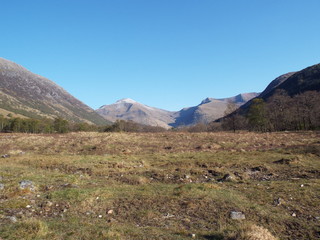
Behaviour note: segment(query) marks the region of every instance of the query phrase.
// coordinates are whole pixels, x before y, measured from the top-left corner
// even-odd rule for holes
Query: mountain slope
[[[291,72],[280,76],[271,82],[266,88],[258,97],[266,101],[270,97],[274,95],[276,91],[281,89],[286,91],[291,97],[295,95],[300,94],[306,91],[320,91],[320,64],[315,65],[311,66],[297,72]],[[239,108],[238,110],[233,113],[234,114],[238,113],[244,116],[248,111],[252,103],[252,99]],[[221,119],[216,120],[220,121]]]
[[[170,125],[176,127],[184,125],[184,126],[193,125],[199,123],[208,123],[213,121],[219,118],[223,117],[225,111],[227,107],[228,103],[233,103],[240,106],[248,101],[253,98],[259,95],[258,93],[247,93],[243,94],[240,94],[236,96],[228,98],[218,99],[211,98],[207,98],[201,102],[198,106],[191,107],[189,108],[185,108],[175,114],[176,122]]]
[[[320,64],[316,64],[316,65],[311,66],[293,74],[280,84],[272,89],[272,90],[263,95],[258,96],[264,99],[266,99],[273,95],[278,89],[280,89],[284,90],[291,96],[293,96],[302,93],[306,91],[320,91]]]
[[[297,72],[290,72],[285,74],[284,74],[280,76],[273,80],[259,96],[260,97],[267,95],[267,94],[284,82],[290,77]]]
[[[57,116],[60,116],[66,119],[77,122],[84,122],[98,124],[106,124],[106,121],[89,107],[71,95],[62,88],[53,82],[41,76],[35,74],[31,72],[19,65],[6,59],[0,58],[0,107],[1,109],[28,117],[36,118],[43,117],[53,118]]]
[[[109,105],[105,105],[96,110],[97,114],[98,113],[106,119],[110,121],[115,121],[118,119],[127,120],[131,120],[141,124],[161,127],[165,128],[169,128],[168,123],[174,122],[173,112],[168,111],[152,107],[147,106],[128,98],[122,99],[113,104]]]

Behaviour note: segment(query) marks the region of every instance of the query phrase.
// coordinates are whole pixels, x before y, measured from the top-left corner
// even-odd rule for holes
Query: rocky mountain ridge
[[[35,118],[39,118],[43,117],[52,118],[59,116],[75,122],[85,122],[95,124],[106,124],[106,121],[92,109],[71,95],[62,88],[50,80],[46,78],[31,72],[19,65],[11,61],[1,58],[0,59],[0,109],[2,109],[6,112],[10,112],[21,116]]]

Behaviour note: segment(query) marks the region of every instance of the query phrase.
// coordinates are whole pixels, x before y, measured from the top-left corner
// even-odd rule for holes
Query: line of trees
[[[72,123],[60,117],[53,119],[49,119],[45,118],[41,119],[34,119],[26,118],[12,117],[12,115],[5,117],[2,115],[0,115],[0,132],[11,132],[34,133],[62,133],[82,131],[98,131],[99,128],[97,126],[86,123]]]
[[[275,94],[265,101],[261,98],[257,98],[253,100],[248,112],[245,116],[238,114],[232,114],[222,122],[222,126],[224,130],[241,130],[241,129],[265,132],[268,131],[280,131],[319,130],[320,128],[320,92],[314,91],[309,91],[290,97],[285,90],[278,90]]]
[[[162,132],[167,130],[161,127],[148,126],[136,123],[132,121],[117,120],[116,122],[111,125],[105,126],[101,126],[93,125],[86,123],[74,123],[60,117],[53,119],[49,119],[45,118],[41,119],[36,119],[24,118],[12,117],[12,115],[5,117],[2,115],[0,115],[0,132],[10,132],[33,133],[63,133],[84,131],[107,132]]]

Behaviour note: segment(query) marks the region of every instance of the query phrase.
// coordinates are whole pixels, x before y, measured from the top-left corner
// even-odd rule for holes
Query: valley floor
[[[320,132],[247,133],[177,133],[78,133],[47,135],[13,134],[0,134],[0,218],[0,239],[140,239],[205,239],[320,239]]]

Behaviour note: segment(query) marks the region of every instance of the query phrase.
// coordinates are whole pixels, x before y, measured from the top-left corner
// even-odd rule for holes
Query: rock
[[[296,214],[296,213],[293,212],[291,216],[294,217],[298,216]]]
[[[16,217],[14,216],[10,216],[9,219],[12,223],[16,223],[18,221]]]
[[[235,177],[229,174],[225,174],[223,177],[223,178],[216,180],[219,182],[230,182],[235,181]]]
[[[11,156],[9,154],[5,154],[0,157],[2,158],[9,158]]]
[[[107,210],[107,214],[111,215],[111,213],[112,215],[114,211],[112,209],[108,211]]]
[[[0,190],[3,190],[5,186],[4,184],[0,183]]]
[[[31,191],[35,191],[35,187],[33,182],[29,180],[23,180],[19,182],[20,189],[29,189]]]
[[[278,206],[282,204],[282,202],[283,202],[281,198],[278,198],[274,200],[274,205]]]
[[[165,218],[171,218],[175,216],[169,213],[167,213],[167,214],[162,217]]]
[[[245,214],[241,212],[233,211],[230,213],[230,218],[234,220],[244,220],[245,218]]]
[[[191,234],[191,236],[192,238],[196,238],[196,234]]]

